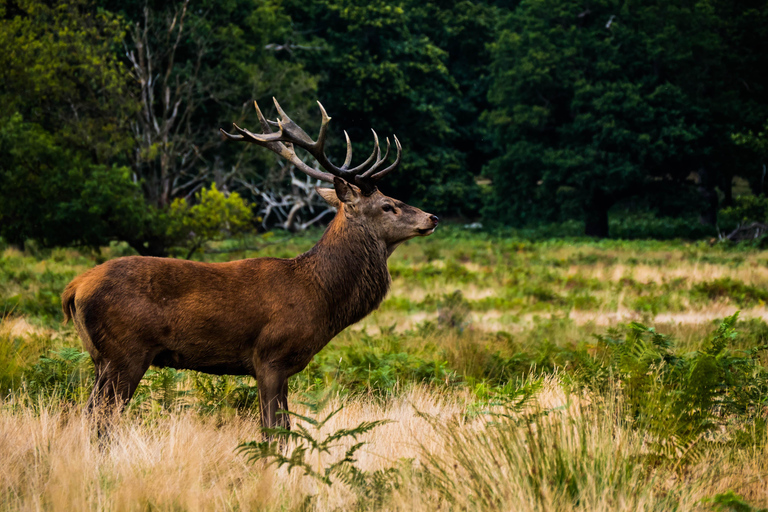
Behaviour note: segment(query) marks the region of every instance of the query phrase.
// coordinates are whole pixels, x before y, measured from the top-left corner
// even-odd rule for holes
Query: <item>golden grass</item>
[[[623,278],[631,278],[642,283],[654,282],[658,284],[675,279],[684,279],[690,284],[709,281],[726,277],[739,280],[755,285],[768,285],[768,268],[755,259],[744,263],[734,268],[724,265],[686,261],[667,265],[649,265],[645,264],[629,265],[621,263],[610,265],[600,263],[593,266],[572,266],[566,275],[574,275],[606,281],[616,282]]]
[[[147,509],[216,510],[253,510],[290,508],[299,504],[306,494],[318,494],[322,508],[333,509],[348,506],[355,496],[341,484],[327,488],[300,474],[246,463],[246,457],[235,452],[238,443],[260,438],[257,419],[248,416],[206,417],[190,412],[177,411],[150,419],[139,416],[124,416],[107,440],[99,441],[94,435],[92,426],[80,408],[66,410],[55,404],[43,404],[38,412],[11,399],[1,404],[0,418],[0,504],[4,510],[143,510]],[[342,411],[327,424],[324,433],[376,419],[393,420],[362,439],[371,443],[358,453],[358,467],[371,471],[395,465],[400,458],[417,458],[421,449],[440,451],[441,443],[426,421],[417,414],[416,410],[445,419],[459,417],[466,411],[458,400],[417,389],[386,405],[365,399],[347,401]],[[340,458],[350,442],[334,450],[328,459]],[[338,399],[328,405],[328,412],[339,405]]]
[[[568,317],[578,326],[590,325],[604,327],[614,326],[618,324],[633,321],[658,325],[683,325],[692,327],[705,325],[709,328],[715,320],[722,319],[739,311],[741,319],[758,318],[768,322],[768,308],[763,306],[751,308],[740,308],[731,304],[714,302],[701,309],[678,312],[660,312],[655,315],[634,311],[622,306],[616,310],[589,310],[547,311],[518,314],[513,311],[493,310],[470,313],[470,320],[472,324],[485,331],[491,332],[496,331],[520,332],[530,328],[533,318]],[[438,311],[418,311],[410,312],[388,311],[375,313],[351,327],[352,331],[365,331],[372,335],[378,334],[383,326],[388,328],[394,325],[396,332],[400,333],[413,329],[425,321],[436,322],[438,317]]]
[[[768,504],[765,490],[768,456],[765,449],[743,450],[737,453],[714,449],[684,472],[675,472],[672,464],[647,472],[638,464],[634,473],[626,474],[627,464],[634,464],[646,451],[642,437],[616,420],[620,415],[615,402],[565,392],[556,375],[548,377],[529,410],[554,411],[533,424],[533,436],[527,422],[503,432],[487,424],[487,416],[469,416],[465,400],[419,387],[385,404],[362,398],[345,399],[343,410],[326,425],[322,435],[373,420],[392,420],[361,438],[368,443],[358,454],[357,467],[368,472],[393,466],[407,458],[416,473],[406,477],[385,508],[395,510],[475,509],[534,510],[661,510],[671,495],[681,511],[701,507],[701,500],[733,488],[758,506]],[[341,482],[328,487],[300,474],[258,463],[251,465],[235,449],[238,443],[258,438],[258,422],[248,415],[223,418],[178,410],[157,416],[125,415],[108,438],[99,442],[81,408],[66,409],[56,404],[42,404],[36,411],[10,398],[0,407],[0,510],[102,511],[165,510],[288,510],[298,508],[310,494],[314,510],[354,510],[357,506],[356,495]],[[579,502],[564,494],[552,467],[555,452],[568,455],[567,471],[579,471]],[[437,469],[444,470],[455,493],[448,503],[438,487],[413,475]],[[352,440],[323,456],[320,465],[339,459]],[[476,493],[479,482],[493,489],[492,496],[482,497]],[[532,439],[543,439],[539,454],[532,450]],[[338,398],[328,405],[328,412],[340,404]],[[548,468],[554,472],[549,477],[539,474]],[[418,411],[434,418],[429,422]]]
[[[30,323],[27,318],[20,316],[18,317],[12,317],[0,318],[0,336],[25,337],[32,335],[51,335],[54,331],[50,329],[46,329],[42,327]]]

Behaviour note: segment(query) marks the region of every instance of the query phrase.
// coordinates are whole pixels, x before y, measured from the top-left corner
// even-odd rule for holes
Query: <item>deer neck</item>
[[[364,226],[351,223],[340,210],[334,218],[317,244],[310,251],[298,257],[309,269],[327,303],[330,316],[330,327],[334,335],[350,325],[360,320],[379,306],[388,291],[391,278],[387,267],[388,247]]]

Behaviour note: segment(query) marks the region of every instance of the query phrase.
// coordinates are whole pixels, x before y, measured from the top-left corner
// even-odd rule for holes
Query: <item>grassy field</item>
[[[99,255],[71,250],[0,250],[0,510],[758,510],[768,506],[768,458],[766,412],[768,392],[768,254],[755,250],[686,242],[551,240],[535,241],[474,232],[447,225],[428,238],[408,242],[391,257],[392,290],[380,309],[333,340],[290,385],[296,428],[280,450],[261,444],[254,381],[247,377],[219,377],[169,370],[150,369],[130,406],[108,439],[98,439],[82,408],[92,385],[92,368],[71,325],[62,326],[59,295],[69,279],[98,263],[128,253],[123,246],[106,247]],[[260,256],[290,257],[310,248],[320,233],[227,241],[203,257],[210,262]]]

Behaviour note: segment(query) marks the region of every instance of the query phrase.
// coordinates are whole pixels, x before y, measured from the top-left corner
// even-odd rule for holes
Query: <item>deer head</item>
[[[347,222],[369,232],[377,239],[386,243],[389,253],[401,243],[416,236],[425,236],[431,234],[438,224],[438,217],[382,194],[375,185],[379,180],[398,167],[401,161],[402,147],[397,137],[393,135],[397,153],[394,163],[385,167],[391,148],[390,140],[386,137],[386,149],[382,157],[378,136],[373,129],[374,149],[370,156],[358,166],[350,167],[352,159],[352,146],[348,135],[345,130],[347,150],[344,162],[339,168],[329,161],[324,149],[330,119],[322,105],[318,102],[322,117],[321,125],[317,140],[312,140],[305,131],[289,118],[277,101],[273,100],[280,117],[276,122],[265,119],[256,101],[254,103],[263,133],[257,134],[233,124],[236,135],[220,130],[230,140],[250,142],[265,147],[289,161],[304,173],[319,180],[334,184],[334,189],[321,188],[317,190],[329,204],[337,208]],[[325,171],[318,170],[308,165],[297,156],[295,147],[299,147],[311,154]],[[270,126],[276,126],[279,131],[273,132]]]

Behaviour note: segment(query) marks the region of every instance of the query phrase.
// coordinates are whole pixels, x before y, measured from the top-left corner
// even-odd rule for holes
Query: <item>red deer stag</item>
[[[383,157],[374,131],[374,152],[360,165],[350,169],[352,151],[348,135],[346,159],[339,168],[329,161],[324,151],[329,118],[321,104],[322,124],[315,142],[286,115],[275,100],[280,121],[267,121],[255,105],[263,133],[258,135],[234,125],[235,134],[223,133],[231,140],[256,143],[284,157],[307,175],[334,184],[334,189],[319,189],[323,197],[339,210],[314,248],[292,259],[260,258],[221,263],[207,263],[151,257],[124,257],[108,261],[75,278],[62,293],[62,305],[66,321],[73,317],[76,329],[94,363],[96,380],[88,402],[88,410],[100,405],[107,412],[125,407],[150,365],[194,370],[214,374],[254,375],[258,383],[262,426],[291,426],[287,415],[276,415],[277,410],[287,410],[288,378],[305,368],[312,358],[340,331],[365,317],[380,305],[391,283],[386,260],[398,245],[414,237],[432,234],[438,223],[438,217],[386,196],[377,190],[376,182],[400,165],[402,147],[395,136],[397,155],[393,164],[385,167],[390,148],[389,140]],[[325,172],[311,167],[296,156],[295,147],[303,148],[317,160]],[[279,127],[273,133],[270,124]]]

